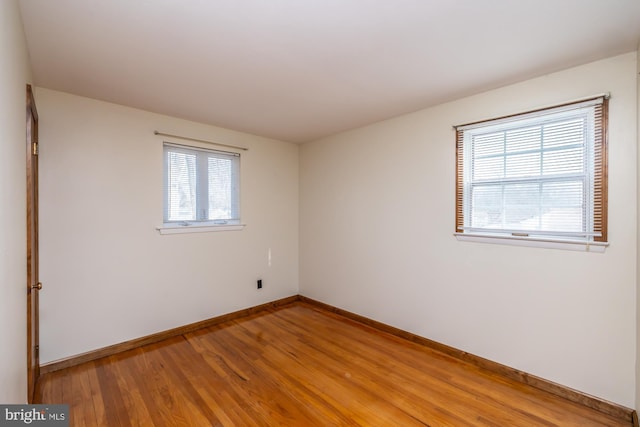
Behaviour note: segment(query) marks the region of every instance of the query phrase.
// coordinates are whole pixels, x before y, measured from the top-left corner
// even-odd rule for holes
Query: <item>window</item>
[[[607,126],[608,100],[605,96],[589,100],[507,117],[456,127],[457,160],[456,205],[456,234],[462,235],[589,243],[607,241]]]
[[[179,226],[200,225],[228,225],[239,224],[240,219],[239,210],[239,154],[164,143],[164,224],[174,224]]]

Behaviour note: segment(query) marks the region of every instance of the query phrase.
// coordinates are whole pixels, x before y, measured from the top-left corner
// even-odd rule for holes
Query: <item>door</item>
[[[39,291],[42,287],[38,274],[38,133],[38,116],[31,86],[27,84],[26,133],[27,208],[26,212],[27,218],[27,334],[27,359],[28,399],[29,403],[33,403],[36,383],[38,379],[40,367],[39,358]]]

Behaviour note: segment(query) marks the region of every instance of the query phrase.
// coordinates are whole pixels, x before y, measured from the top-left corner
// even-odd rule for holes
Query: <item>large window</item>
[[[564,241],[607,242],[607,116],[608,98],[599,97],[594,99],[508,117],[456,127],[457,159],[456,214],[456,233],[480,236]]]
[[[240,217],[239,206],[239,154],[231,153],[164,143],[164,222],[182,225],[214,225],[239,224]]]

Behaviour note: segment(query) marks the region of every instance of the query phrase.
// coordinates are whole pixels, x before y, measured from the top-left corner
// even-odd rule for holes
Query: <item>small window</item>
[[[239,224],[240,220],[239,203],[239,154],[164,143],[164,222],[187,226],[192,225],[228,225]]]
[[[608,98],[599,98],[508,117],[456,127],[457,161],[456,208],[456,233],[492,237],[592,242],[607,242],[607,118]]]

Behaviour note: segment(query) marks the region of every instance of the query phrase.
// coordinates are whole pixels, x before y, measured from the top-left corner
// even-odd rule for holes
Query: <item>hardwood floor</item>
[[[44,375],[38,383],[36,403],[66,403],[70,404],[71,426],[143,426],[147,425],[212,426],[589,426],[627,426],[631,424],[528,386],[496,375],[462,361],[303,302],[296,303],[220,324],[119,354]]]

